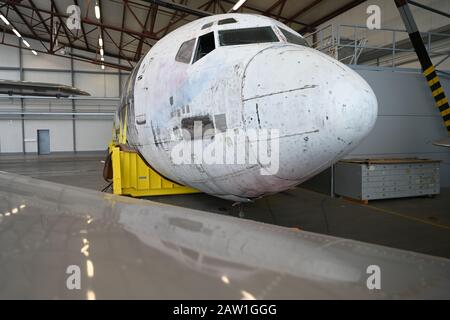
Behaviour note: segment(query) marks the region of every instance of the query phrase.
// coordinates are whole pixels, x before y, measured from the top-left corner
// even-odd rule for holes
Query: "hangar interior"
[[[1,0],[0,12],[22,36],[17,37],[8,25],[1,21],[0,66],[0,79],[54,83],[72,86],[90,93],[88,97],[52,97],[2,94],[0,98],[0,170],[89,189],[102,190],[106,184],[101,176],[112,132],[114,115],[130,71],[158,40],[177,28],[204,16],[228,12],[236,2],[226,0],[134,1],[98,0],[102,17],[96,19],[93,0],[37,0],[15,1]],[[398,10],[392,0],[357,1],[353,0],[247,0],[238,12],[264,15],[282,22],[304,35],[311,46],[347,64],[370,84],[378,100],[378,115],[374,130],[345,158],[352,159],[420,158],[440,161],[439,175],[440,193],[429,197],[376,200],[364,204],[346,200],[334,194],[335,182],[334,168],[329,168],[298,187],[246,204],[243,209],[245,218],[277,225],[373,243],[443,257],[450,258],[450,149],[432,144],[448,134],[428,86]],[[431,59],[435,65],[445,92],[450,94],[450,0],[418,0],[426,8],[410,6]],[[204,194],[150,197],[154,201],[226,215],[239,216],[238,210],[231,202]],[[366,10],[371,4],[381,8],[381,29],[370,30],[365,23],[370,15]],[[80,29],[72,30],[66,26],[70,5],[78,5],[82,11]]]

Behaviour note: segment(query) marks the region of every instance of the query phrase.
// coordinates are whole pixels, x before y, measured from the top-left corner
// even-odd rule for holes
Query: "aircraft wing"
[[[37,96],[63,97],[76,96],[90,96],[90,94],[86,92],[70,86],[58,84],[36,82],[22,81],[0,80],[0,94],[16,95]]]
[[[271,299],[334,298],[357,299],[403,298],[450,298],[450,260],[365,243],[279,227],[246,220],[147,201],[128,198],[42,181],[27,177],[0,172],[0,299],[233,299]],[[369,290],[367,284],[374,284],[371,274],[379,267],[381,290]]]

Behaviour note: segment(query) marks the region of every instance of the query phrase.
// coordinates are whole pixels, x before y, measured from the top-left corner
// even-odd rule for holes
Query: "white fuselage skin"
[[[128,144],[136,148],[154,169],[168,179],[218,197],[234,201],[243,202],[289,189],[317,174],[348,154],[373,129],[378,109],[376,96],[365,80],[347,66],[320,52],[305,46],[289,43],[279,28],[298,33],[281,23],[266,17],[243,14],[225,14],[200,19],[181,27],[158,42],[143,59],[131,76],[116,121],[116,126],[124,117],[124,110],[128,108]],[[203,148],[215,141],[223,140],[223,134],[216,128],[245,132],[251,130],[268,130],[275,129],[279,131],[279,170],[274,174],[262,175],[263,164],[175,164],[172,158],[173,148],[183,142],[183,136],[176,133],[183,125],[183,119],[198,119],[204,117],[210,118],[216,130],[216,134],[193,142],[203,144]],[[221,46],[218,34],[219,30],[229,30],[270,26],[280,41],[276,42]],[[216,49],[196,62],[184,63],[175,60],[181,45],[188,40],[195,39],[214,31]],[[218,25],[217,21],[233,17],[238,23]],[[210,27],[202,30],[203,25],[214,22]]]

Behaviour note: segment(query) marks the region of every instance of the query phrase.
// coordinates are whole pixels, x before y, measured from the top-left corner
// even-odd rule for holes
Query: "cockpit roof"
[[[264,26],[284,26],[283,24],[271,18],[264,16],[251,14],[232,13],[228,14],[224,14],[216,15],[199,19],[185,26],[199,31],[200,31],[204,25],[212,23],[211,28],[223,30],[231,29],[246,28]],[[236,20],[236,23],[222,24],[217,23],[220,21],[226,20],[228,19],[232,19]]]
[[[198,37],[209,32],[217,30],[226,30],[235,29],[252,28],[270,26],[277,26],[283,28],[296,34],[298,33],[284,24],[273,19],[265,16],[251,14],[231,13],[229,14],[223,14],[211,16],[196,20],[181,27],[169,34],[155,45],[154,49],[159,45],[157,44],[167,41],[177,42],[180,44],[187,40]],[[236,23],[219,24],[218,22],[227,19],[235,19]]]

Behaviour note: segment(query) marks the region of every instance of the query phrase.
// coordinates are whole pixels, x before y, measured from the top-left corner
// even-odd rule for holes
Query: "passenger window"
[[[237,23],[237,21],[233,18],[228,18],[226,19],[220,20],[218,23],[218,25],[222,25],[229,24]]]
[[[307,41],[303,38],[300,36],[286,30],[282,28],[279,28],[283,34],[286,38],[286,40],[290,43],[296,44],[304,46],[309,47],[309,45]]]
[[[194,63],[207,55],[211,52],[215,50],[215,41],[214,34],[215,33],[211,32],[209,33],[204,35],[200,37],[199,38],[196,53],[194,60]]]
[[[191,60],[195,45],[195,38],[191,40],[187,41],[182,44],[177,54],[175,59],[176,61],[189,64]]]

